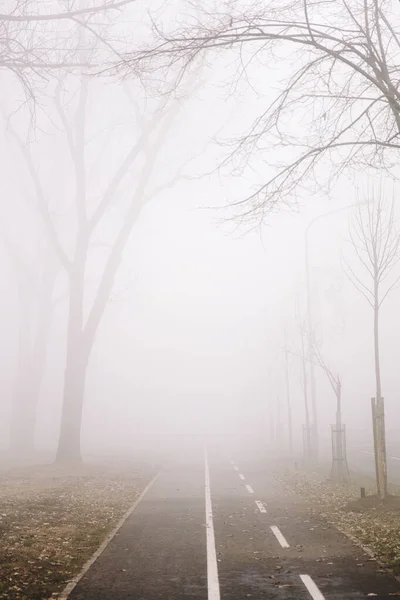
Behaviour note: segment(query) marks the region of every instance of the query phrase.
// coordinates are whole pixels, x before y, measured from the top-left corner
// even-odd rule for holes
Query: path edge
[[[361,540],[349,532],[344,528],[328,520],[327,519],[327,523],[334,527],[338,532],[342,534],[349,539],[352,543],[360,548],[369,558],[373,560],[377,563],[380,568],[393,577],[400,583],[400,575],[397,575],[392,567],[386,565],[384,561],[379,558],[369,546],[365,545]]]
[[[129,517],[134,511],[153,485],[159,476],[161,472],[159,470],[146,486],[132,505],[125,513],[114,528],[106,537],[95,552],[93,554],[86,562],[79,573],[73,577],[57,597],[56,600],[67,600],[72,591],[78,584],[90,568],[103,552]]]

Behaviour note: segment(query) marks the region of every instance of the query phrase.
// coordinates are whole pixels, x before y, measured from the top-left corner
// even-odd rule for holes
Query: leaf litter
[[[280,483],[285,487],[287,491],[295,494],[307,501],[308,510],[313,517],[321,517],[327,522],[332,524],[356,539],[364,546],[371,550],[374,557],[386,566],[392,568],[396,574],[400,574],[400,487],[391,485],[390,496],[384,503],[374,494],[373,480],[355,480],[347,485],[334,483],[330,480],[321,478],[320,474],[301,471],[287,472],[283,475],[278,476]],[[364,498],[360,498],[360,483],[367,488],[368,495]]]
[[[34,467],[15,468],[0,473],[0,561],[1,567],[0,600],[41,600],[54,599],[72,577],[77,573],[132,504],[156,470],[153,465],[111,463],[104,465],[82,465],[77,469],[57,468],[53,465]]]

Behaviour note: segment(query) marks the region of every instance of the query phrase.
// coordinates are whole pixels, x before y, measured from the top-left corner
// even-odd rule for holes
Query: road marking
[[[239,467],[235,465],[234,464],[234,469],[235,471],[239,471]]]
[[[245,476],[244,475],[240,473],[239,476],[239,477],[241,480],[245,480]]]
[[[208,595],[208,600],[220,600],[220,595],[217,559],[215,541],[212,507],[210,484],[210,479],[207,450],[204,447],[205,477],[205,503],[206,525],[207,557],[207,573]]]
[[[389,459],[396,460],[400,460],[400,458],[399,457],[389,456]]]
[[[266,513],[267,511],[262,502],[260,501],[255,501],[255,505],[256,504],[258,508],[261,513]]]
[[[247,490],[250,494],[254,494],[254,490],[253,489],[250,485],[246,484],[245,486]]]
[[[324,596],[323,595],[320,591],[315,583],[309,575],[300,575],[300,577],[303,583],[307,589],[313,599],[314,600],[325,600]]]
[[[271,529],[278,541],[282,547],[283,548],[289,548],[290,546],[285,538],[277,526],[270,526]]]
[[[234,466],[235,464],[233,460],[231,458],[230,463],[230,464]]]

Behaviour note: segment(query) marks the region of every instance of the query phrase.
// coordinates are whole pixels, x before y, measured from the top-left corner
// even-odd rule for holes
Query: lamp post
[[[316,387],[314,357],[314,321],[312,307],[311,278],[311,274],[309,256],[309,233],[312,226],[320,220],[358,206],[358,204],[354,204],[336,209],[320,215],[311,220],[306,227],[304,239],[305,251],[306,296],[307,316],[308,344],[308,358],[310,373],[311,401],[312,415],[312,449],[314,460],[318,459],[319,438],[318,423],[318,414],[316,396]]]

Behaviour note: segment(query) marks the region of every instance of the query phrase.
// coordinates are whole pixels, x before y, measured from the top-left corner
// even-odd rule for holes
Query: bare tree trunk
[[[65,370],[60,433],[56,458],[56,462],[81,462],[81,452],[80,437],[85,384],[88,355],[83,328],[83,308],[84,286],[84,276],[86,260],[86,245],[80,242],[81,249],[77,250],[76,257],[70,276],[70,289],[68,322],[66,366]]]
[[[337,394],[336,392],[337,400],[336,423],[337,427],[340,428],[342,425],[341,403],[341,384],[339,380],[337,382]]]
[[[303,393],[305,410],[306,440],[306,459],[310,461],[311,455],[311,441],[310,437],[311,433],[310,428],[310,422],[308,402],[307,368],[305,355],[304,354],[304,342],[302,342],[303,347],[302,352],[302,361],[303,383]]]
[[[21,311],[20,337],[19,342],[20,349],[16,379],[10,440],[10,450],[15,456],[32,455],[35,449],[34,443],[37,411],[41,386],[44,374],[46,361],[46,353],[52,318],[52,299],[56,275],[55,265],[51,265],[44,274],[38,302],[38,311],[33,345],[30,338],[30,333],[32,322],[32,316],[29,312],[30,295],[25,293],[25,297],[20,300],[25,305]]]
[[[344,470],[344,461],[345,459],[343,450],[342,429],[341,399],[341,383],[338,377],[336,388],[337,405],[336,418],[336,432],[337,450],[337,454],[336,458],[338,462],[337,466],[339,471],[335,474],[339,480],[343,479],[345,475]]]
[[[32,408],[30,400],[30,381],[31,367],[30,363],[31,355],[31,313],[29,303],[29,290],[28,286],[20,283],[19,288],[19,327],[17,361],[15,377],[11,423],[10,434],[10,451],[14,456],[23,457],[29,456],[33,449],[34,443],[35,411]]]
[[[376,395],[377,399],[381,398],[382,394],[381,383],[380,362],[379,341],[379,308],[377,296],[378,292],[377,290],[375,291],[376,299],[374,310],[374,353],[375,367],[376,389]]]
[[[385,431],[384,408],[381,385],[379,334],[379,294],[378,285],[375,281],[374,297],[375,295],[374,310],[374,350],[375,366],[376,388],[376,399],[379,417],[374,424],[375,467],[377,480],[378,494],[381,499],[385,499],[387,495],[387,473],[386,452]]]
[[[86,374],[86,363],[80,350],[78,350],[79,344],[82,340],[82,336],[76,335],[69,331],[69,346],[64,381],[63,400],[60,433],[56,461],[60,463],[74,463],[81,462],[81,448],[80,439],[84,393]]]

